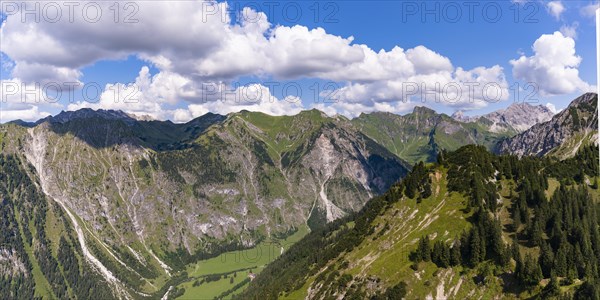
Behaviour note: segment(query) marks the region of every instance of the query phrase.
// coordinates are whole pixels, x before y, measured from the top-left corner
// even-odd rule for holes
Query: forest
[[[303,287],[309,277],[316,276],[316,282],[338,281],[346,276],[326,278],[316,274],[331,261],[350,251],[374,233],[373,221],[401,199],[416,199],[418,203],[431,200],[431,173],[439,169],[447,170],[448,190],[462,195],[467,203],[465,211],[472,226],[448,242],[423,235],[410,255],[414,270],[419,268],[418,262],[432,262],[440,269],[458,266],[486,270],[478,277],[482,282],[497,270],[509,274],[518,285],[518,291],[534,290],[543,278],[549,280],[537,297],[552,298],[600,299],[600,204],[589,192],[598,188],[598,146],[582,147],[575,157],[562,161],[551,158],[541,158],[492,155],[482,146],[469,145],[452,152],[440,151],[436,163],[428,165],[419,162],[408,175],[383,195],[370,200],[360,212],[329,224],[323,228],[312,232],[264,270],[238,299],[275,299]],[[501,181],[510,182],[510,226],[504,229],[498,218],[501,203],[497,200]],[[401,299],[409,288],[402,282],[370,297],[374,299]],[[345,299],[359,299],[366,296],[357,288],[346,290]],[[572,293],[561,293],[561,286],[571,285],[576,279],[582,282]],[[546,196],[550,177],[560,183],[550,198]],[[515,238],[507,243],[502,237],[503,231],[509,231]],[[539,249],[539,255],[535,255],[525,249]],[[491,268],[478,268],[484,265],[496,266]]]
[[[101,276],[83,261],[79,244],[61,210],[55,205],[51,205],[40,190],[38,184],[31,179],[32,170],[30,165],[25,165],[17,156],[0,154],[0,254],[3,258],[11,252],[10,261],[0,260],[0,293],[3,299],[33,299],[42,297],[63,299],[67,298],[84,299],[113,298],[111,290]],[[47,215],[50,213],[57,215],[66,231],[55,240],[48,237]],[[21,263],[23,268],[13,268]]]

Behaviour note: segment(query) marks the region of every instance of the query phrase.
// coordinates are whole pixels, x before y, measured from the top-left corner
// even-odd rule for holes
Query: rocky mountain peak
[[[484,116],[486,118],[495,123],[505,123],[514,129],[518,132],[522,132],[530,128],[534,125],[540,123],[550,120],[554,114],[550,109],[542,105],[533,105],[523,102],[517,102],[512,104],[506,109],[491,113]]]
[[[455,112],[450,116],[454,119],[461,122],[470,122],[474,121],[474,118],[469,116],[465,115],[465,112],[463,110],[459,110]],[[477,118],[478,117],[475,117],[475,121]]]
[[[424,115],[430,115],[435,114],[437,113],[433,110],[427,107],[423,106],[415,106],[413,110],[414,115],[415,114]]]
[[[466,116],[462,110],[457,111],[451,116],[454,119],[461,122],[473,122],[482,121],[485,123],[489,123],[490,131],[495,132],[522,132],[532,127],[533,125],[550,120],[554,114],[548,107],[541,105],[533,105],[523,102],[516,102],[505,108],[480,116]]]
[[[76,119],[80,119],[99,118],[109,120],[122,120],[130,124],[136,121],[136,118],[134,118],[128,114],[120,110],[102,110],[104,109],[95,110],[88,108],[84,108],[74,111],[62,111],[55,116],[50,116],[46,118],[40,120],[36,123],[48,122],[53,123],[65,123]]]
[[[566,109],[555,115],[548,121],[539,123],[518,135],[502,142],[499,146],[499,152],[504,153],[515,154],[520,156],[527,155],[535,155],[540,156],[553,153],[560,157],[568,157],[574,155],[581,146],[586,144],[593,143],[597,144],[598,140],[597,132],[598,126],[597,101],[597,94],[593,93],[586,93],[574,100]],[[523,118],[532,118],[531,113],[527,114],[521,111]]]
[[[598,93],[589,92],[580,96],[573,101],[569,104],[569,107],[575,107],[581,105],[582,103],[586,103],[590,105],[594,105],[594,103],[597,102]]]

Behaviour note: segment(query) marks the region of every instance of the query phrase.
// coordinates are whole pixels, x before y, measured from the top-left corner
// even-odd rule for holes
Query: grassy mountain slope
[[[598,177],[598,148],[589,148],[571,160],[561,161],[528,158],[519,160],[515,157],[495,157],[480,147],[467,146],[455,152],[442,154],[441,163],[428,166],[418,165],[402,182],[380,197],[374,198],[358,214],[337,221],[321,231],[311,233],[263,271],[239,299],[333,299],[341,297],[347,299],[454,298],[483,298],[554,297],[561,294],[598,297],[598,276],[600,245],[600,204],[596,181]],[[568,170],[581,170],[579,176],[572,176]],[[580,254],[564,256],[574,250]]]
[[[479,144],[484,145],[491,150],[500,139],[510,136],[517,132],[505,131],[497,133],[489,130],[493,124],[485,119],[477,122],[460,122],[444,114],[437,114],[433,110],[423,107],[416,107],[412,113],[402,116],[394,114],[378,112],[369,114],[363,114],[351,121],[354,125],[367,135],[401,158],[413,164],[422,161],[433,162],[438,152],[443,149],[451,151],[468,144]]]
[[[98,268],[110,271],[102,273],[108,279],[113,275],[129,296],[145,298],[161,293],[190,279],[186,271],[188,265],[230,251],[254,247],[262,241],[285,238],[307,225],[316,228],[330,221],[360,209],[369,198],[382,192],[407,173],[408,164],[360,133],[345,120],[329,118],[316,111],[304,112],[294,117],[272,117],[256,113],[243,112],[225,117],[208,115],[182,125],[165,122],[138,121],[113,111],[64,113],[30,128],[8,123],[2,126],[2,152],[8,155],[19,155],[23,161],[34,166],[32,173],[38,176],[40,189],[52,200],[69,212],[69,220],[81,235]],[[171,296],[180,294],[182,290],[172,290]]]

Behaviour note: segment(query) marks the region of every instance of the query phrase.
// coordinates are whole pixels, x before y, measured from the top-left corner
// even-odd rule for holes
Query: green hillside
[[[511,131],[505,131],[500,133],[492,132],[490,128],[491,124],[484,119],[476,122],[459,122],[444,114],[438,114],[433,110],[423,107],[416,107],[412,113],[402,116],[390,113],[377,112],[368,114],[363,114],[351,121],[361,131],[399,157],[413,164],[422,161],[430,162],[435,161],[436,156],[442,149],[452,151],[469,144],[475,144],[484,145],[488,150],[493,150],[499,141],[516,133]]]
[[[103,288],[110,294],[134,298],[173,297],[197,297],[208,289],[213,296],[239,289],[245,275],[238,276],[231,285],[230,278],[212,281],[210,285],[199,284],[205,275],[189,274],[190,267],[226,254],[260,249],[264,244],[299,239],[310,229],[321,227],[327,222],[359,210],[374,195],[381,194],[408,172],[409,165],[353,127],[346,119],[328,117],[315,109],[292,116],[274,117],[259,113],[241,112],[224,117],[209,114],[184,124],[154,121],[137,121],[121,112],[83,110],[76,112],[66,112],[28,127],[15,124],[0,125],[2,155],[17,158],[37,185],[37,193],[44,193],[43,203],[60,204],[57,211],[64,214],[65,226],[72,226],[74,231],[66,235],[85,241],[85,245],[73,242],[72,249],[90,254],[78,264],[98,270],[99,279],[89,284],[113,278],[115,283]],[[43,280],[36,285],[49,298],[63,298],[64,292],[53,294],[52,282],[45,284]],[[46,228],[53,235],[50,243],[61,244],[60,232],[69,233],[60,226]],[[239,272],[260,271],[267,261],[238,268]],[[216,264],[207,274],[223,274],[229,272],[230,267]],[[40,269],[33,261],[30,270],[35,275]],[[55,283],[60,287],[68,290],[68,284]]]
[[[334,299],[342,296],[346,299],[398,299],[403,296],[409,299],[438,298],[515,298],[573,296],[584,299],[599,297],[600,239],[600,211],[598,185],[598,147],[583,148],[576,157],[565,161],[537,158],[518,159],[512,156],[494,156],[481,147],[467,146],[453,152],[443,152],[438,158],[440,162],[427,166],[418,164],[409,175],[387,193],[370,201],[359,213],[337,221],[322,230],[311,233],[263,271],[239,299],[298,299],[306,297],[313,299]]]

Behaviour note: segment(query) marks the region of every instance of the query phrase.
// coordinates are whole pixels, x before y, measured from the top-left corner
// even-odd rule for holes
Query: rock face
[[[362,114],[357,118],[353,119],[352,123],[372,139],[385,146],[388,150],[411,163],[415,163],[419,161],[434,161],[438,152],[442,149],[453,150],[468,144],[481,144],[491,149],[503,138],[510,136],[513,132],[495,132],[490,130],[491,121],[485,119],[486,123],[480,122],[473,122],[468,120],[458,121],[444,114],[438,114],[429,108],[421,107],[416,107],[412,113],[402,116],[390,113],[377,112],[368,114]]]
[[[462,111],[455,112],[452,116],[454,119],[462,122],[480,122],[489,126],[489,130],[493,132],[511,132],[520,133],[530,128],[536,124],[548,121],[555,115],[548,107],[541,105],[531,105],[527,103],[514,103],[507,108],[500,110],[481,116],[475,116],[473,117],[465,116]]]
[[[566,109],[554,116],[551,120],[535,125],[529,129],[511,138],[505,140],[500,143],[498,149],[499,153],[514,154],[519,156],[530,155],[540,156],[547,155],[554,155],[564,158],[574,155],[581,146],[590,143],[598,144],[598,120],[597,107],[598,95],[595,93],[586,93],[573,101]]]
[[[286,235],[302,225],[318,226],[360,209],[373,196],[384,192],[407,173],[411,166],[359,131],[346,118],[331,118],[316,110],[303,112],[294,116],[275,117],[246,111],[225,116],[208,114],[184,124],[154,121],[140,121],[122,112],[83,110],[45,118],[31,128],[9,123],[1,126],[3,152],[18,155],[33,166],[45,194],[66,211],[88,261],[110,281],[114,277],[137,293],[157,292],[147,286],[137,286],[134,280],[121,275],[130,272],[147,279],[156,278],[148,274],[168,274],[202,255],[209,255],[233,248],[253,245],[269,235]]]

